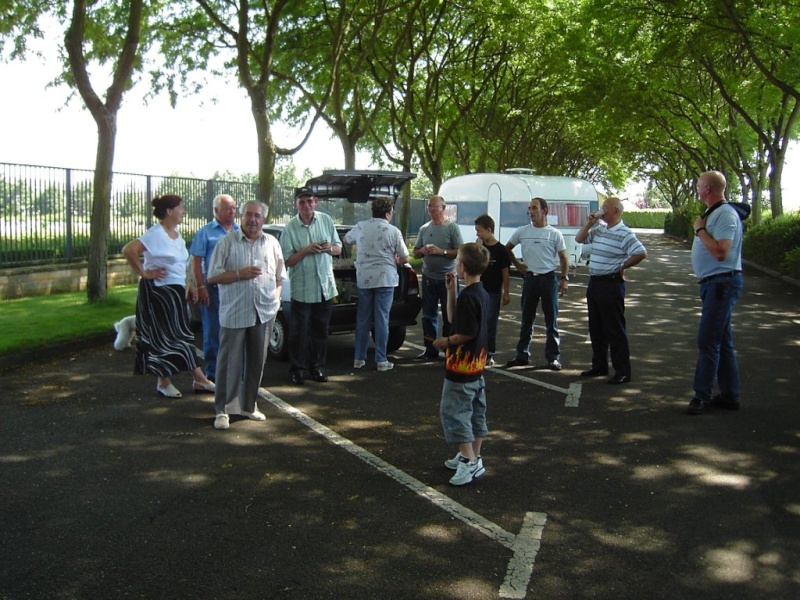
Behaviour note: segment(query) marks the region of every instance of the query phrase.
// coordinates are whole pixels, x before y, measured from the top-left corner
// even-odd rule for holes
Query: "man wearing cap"
[[[432,344],[440,336],[438,329],[439,308],[441,305],[442,325],[441,337],[447,337],[452,330],[447,311],[448,294],[446,284],[447,273],[455,273],[455,263],[459,248],[463,242],[459,227],[455,222],[447,220],[445,209],[445,200],[442,196],[434,195],[429,199],[427,207],[431,220],[422,225],[418,234],[413,252],[414,258],[423,258],[422,277],[422,326],[425,348],[416,358],[431,361],[437,359],[440,351]]]
[[[289,276],[291,295],[290,353],[292,382],[301,386],[308,373],[313,381],[324,382],[328,380],[325,370],[326,358],[326,343],[333,299],[337,294],[331,257],[341,254],[342,244],[330,215],[316,211],[318,199],[309,188],[303,187],[296,190],[295,201],[297,215],[287,223],[280,241]]]

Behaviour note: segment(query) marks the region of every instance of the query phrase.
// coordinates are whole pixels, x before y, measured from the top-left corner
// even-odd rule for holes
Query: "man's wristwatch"
[[[561,278],[561,280],[568,281],[570,280],[569,276],[567,275],[562,275]]]

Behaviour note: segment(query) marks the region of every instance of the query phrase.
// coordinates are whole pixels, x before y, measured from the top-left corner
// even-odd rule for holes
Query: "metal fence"
[[[0,268],[82,261],[88,259],[94,171],[53,167],[0,163]],[[196,231],[213,217],[213,197],[223,193],[232,195],[240,206],[249,201],[258,199],[257,184],[230,181],[120,173],[114,173],[112,184],[109,247],[109,256],[117,255],[128,241],[138,237],[155,222],[150,201],[153,197],[167,193],[181,195],[187,211],[180,231],[188,245]],[[318,209],[329,214],[337,222],[354,222],[371,217],[369,204],[345,205],[341,202],[321,202]],[[270,222],[282,223],[294,216],[293,187],[275,186],[270,214]],[[412,201],[408,231],[415,233],[427,217],[423,201]]]

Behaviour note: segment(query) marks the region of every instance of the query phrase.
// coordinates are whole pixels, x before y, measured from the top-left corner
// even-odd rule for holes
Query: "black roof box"
[[[379,171],[373,170],[330,170],[307,181],[305,187],[310,189],[319,199],[345,199],[350,202],[356,202],[363,203],[380,196],[389,196],[396,200],[406,182],[415,178],[416,174],[409,172]]]

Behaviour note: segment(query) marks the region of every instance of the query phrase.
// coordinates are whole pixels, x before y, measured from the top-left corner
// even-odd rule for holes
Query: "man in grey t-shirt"
[[[428,203],[428,210],[431,220],[422,226],[417,237],[413,254],[415,258],[423,258],[422,285],[422,322],[425,350],[417,358],[434,361],[439,355],[439,351],[433,346],[433,342],[438,336],[438,315],[440,305],[442,314],[442,337],[450,334],[450,325],[447,314],[447,290],[445,282],[447,272],[455,272],[455,261],[458,249],[464,243],[457,223],[447,221],[445,217],[445,200],[440,196],[432,196]]]

